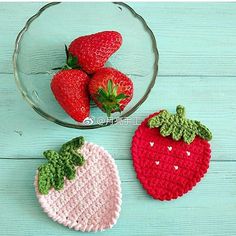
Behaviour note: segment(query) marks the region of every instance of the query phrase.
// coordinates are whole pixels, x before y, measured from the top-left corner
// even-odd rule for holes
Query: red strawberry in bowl
[[[154,199],[165,200],[176,199],[189,191],[198,183],[207,171],[211,155],[210,144],[207,142],[212,139],[212,135],[208,128],[197,121],[191,120],[185,118],[185,108],[179,105],[177,108],[177,113],[174,115],[165,110],[153,114],[144,120],[135,133],[133,138],[131,151],[133,159],[133,164],[139,180],[144,188]]]
[[[89,92],[92,98],[98,107],[103,111],[107,113],[108,117],[112,114],[111,113],[123,111],[127,104],[129,103],[133,96],[133,84],[131,80],[125,75],[119,71],[113,68],[102,68],[94,74],[89,84]]]
[[[79,65],[81,69],[89,74],[91,74],[95,72],[99,69],[103,67],[111,55],[119,49],[122,43],[122,38],[121,34],[115,31],[104,31],[93,34],[79,37],[73,41],[71,43],[68,50],[71,58],[70,61],[67,61],[70,67],[78,66]]]
[[[55,74],[51,82],[51,89],[55,97],[58,102],[66,112],[68,114],[75,120],[79,122],[83,122],[89,115],[90,111],[90,100],[88,92],[88,88],[89,78],[86,74],[80,70],[72,69],[68,70],[62,70]]]

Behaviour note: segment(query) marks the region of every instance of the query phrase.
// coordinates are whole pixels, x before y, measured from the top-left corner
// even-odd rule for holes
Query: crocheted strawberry
[[[72,69],[67,70],[62,70],[55,74],[51,82],[51,89],[55,97],[58,102],[67,113],[75,120],[79,122],[83,122],[85,118],[89,117],[90,109],[90,100],[88,92],[88,88],[89,78],[85,73],[80,70]]]
[[[125,75],[119,71],[113,68],[102,68],[95,73],[92,78],[89,84],[89,92],[92,98],[98,107],[103,111],[107,113],[108,117],[115,112],[121,112],[131,100],[133,96],[133,84],[131,80]]]
[[[70,67],[74,68],[74,66],[80,66],[83,70],[89,74],[91,74],[95,72],[99,69],[103,67],[111,55],[119,49],[122,43],[122,38],[121,34],[115,31],[104,31],[93,34],[79,37],[73,41],[70,45],[68,50],[70,55],[68,63]]]
[[[185,118],[185,111],[184,107],[179,105],[177,108],[177,113],[174,115],[165,110],[153,114],[146,118],[138,128],[133,138],[131,151],[133,158],[133,164],[137,174],[137,177],[146,191],[155,199],[166,200],[176,199],[189,191],[197,184],[207,171],[211,155],[210,144],[207,142],[212,139],[212,135],[208,128],[197,121],[191,120]]]
[[[121,201],[121,194],[120,181],[118,171],[113,159],[109,153],[97,145],[91,143],[85,142],[83,137],[78,137],[64,144],[58,152],[51,150],[44,152],[44,156],[49,161],[38,168],[35,179],[35,188],[38,199],[43,210],[55,221],[76,230],[85,231],[98,231],[110,228],[115,224],[119,216]]]

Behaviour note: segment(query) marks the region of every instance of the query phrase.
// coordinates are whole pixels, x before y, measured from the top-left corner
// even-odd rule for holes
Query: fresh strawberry
[[[130,101],[133,95],[133,84],[131,80],[125,75],[119,71],[113,68],[102,68],[94,74],[89,84],[89,92],[92,98],[99,108],[103,110],[109,116],[114,112],[121,112]]]
[[[103,67],[111,55],[119,49],[122,43],[122,38],[121,34],[115,31],[106,31],[88,35],[79,37],[72,42],[69,47],[68,52],[69,50],[69,55],[67,55],[68,60],[67,61],[68,66],[74,68],[79,65],[82,69],[89,74],[91,74],[95,72],[99,69]]]
[[[208,128],[201,124],[200,122],[186,119],[185,116],[184,107],[179,105],[177,108],[177,114],[173,115],[165,110],[161,111],[150,116],[144,120],[137,130],[133,138],[131,152],[132,152],[134,168],[136,169],[137,176],[144,188],[153,198],[161,200],[168,200],[175,199],[189,191],[197,184],[207,171],[211,155],[210,145],[207,140],[211,140],[212,135]]]
[[[51,82],[51,89],[55,97],[58,102],[67,113],[75,120],[79,122],[83,122],[85,118],[89,117],[90,109],[90,100],[88,92],[88,87],[89,77],[83,72],[79,70],[72,69],[68,70],[62,70],[55,74]]]

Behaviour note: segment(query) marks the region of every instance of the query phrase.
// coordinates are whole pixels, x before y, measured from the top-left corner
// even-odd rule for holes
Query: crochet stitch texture
[[[53,187],[57,190],[63,189],[64,185],[64,177],[70,180],[75,178],[76,171],[75,167],[84,165],[84,158],[82,154],[76,151],[84,144],[84,137],[81,136],[73,139],[70,141],[62,145],[61,149],[57,152],[53,150],[48,150],[43,153],[48,162],[41,165],[38,169],[38,188],[40,193],[44,194],[48,194],[48,191]]]
[[[133,159],[133,165],[136,172],[137,176],[143,187],[154,199],[167,200],[175,199],[190,191],[201,179],[208,170],[211,153],[210,146],[208,142],[197,135],[191,143],[190,145],[182,140],[176,141],[170,136],[164,137],[160,132],[160,128],[150,128],[148,122],[153,117],[157,116],[160,112],[151,115],[143,121],[136,131],[132,141],[131,151]]]
[[[76,230],[85,231],[101,231],[112,227],[118,219],[121,207],[121,192],[120,181],[118,171],[114,161],[110,154],[105,150],[97,145],[91,143],[85,142],[79,151],[85,159],[83,166],[76,167],[76,177],[72,180],[65,178],[64,181],[64,188],[59,191],[52,188],[47,195],[40,193],[38,189],[38,170],[35,179],[35,188],[38,199],[43,210],[55,221]]]
[[[155,116],[148,120],[148,126],[151,128],[160,128],[160,134],[165,137],[171,135],[173,139],[177,141],[181,139],[182,138],[185,142],[189,144],[195,139],[196,135],[197,135],[204,139],[208,140],[208,141],[212,139],[212,135],[209,129],[198,121],[186,119],[185,114],[185,109],[182,105],[178,105],[176,109],[176,114],[172,114],[165,110],[164,110],[160,112]]]

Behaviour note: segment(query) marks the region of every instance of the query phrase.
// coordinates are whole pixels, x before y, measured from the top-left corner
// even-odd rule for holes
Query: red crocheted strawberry
[[[122,43],[122,38],[121,34],[115,31],[106,31],[84,36],[79,37],[72,42],[69,47],[68,51],[72,56],[69,61],[67,61],[70,67],[74,68],[74,66],[79,65],[83,70],[89,74],[91,74],[95,72],[99,69],[103,67],[111,55],[119,49]]]
[[[55,74],[51,82],[51,89],[55,97],[58,102],[67,113],[75,120],[79,122],[83,122],[85,118],[89,117],[90,109],[90,100],[88,92],[88,87],[89,77],[83,72],[79,70],[73,69],[68,70],[62,70]]]
[[[197,121],[191,120],[185,118],[185,111],[184,107],[179,105],[177,108],[177,113],[174,115],[165,110],[153,114],[144,120],[135,133],[132,143],[132,148],[133,164],[137,173],[137,177],[140,181],[144,188],[154,199],[167,200],[176,199],[189,191],[197,184],[207,171],[209,164],[211,154],[210,145],[208,141],[212,139],[212,135],[208,128]]]
[[[102,68],[94,74],[89,84],[89,92],[92,98],[99,108],[103,110],[109,116],[114,112],[121,112],[130,101],[133,95],[133,84],[131,80],[125,75],[119,71],[113,68]]]

